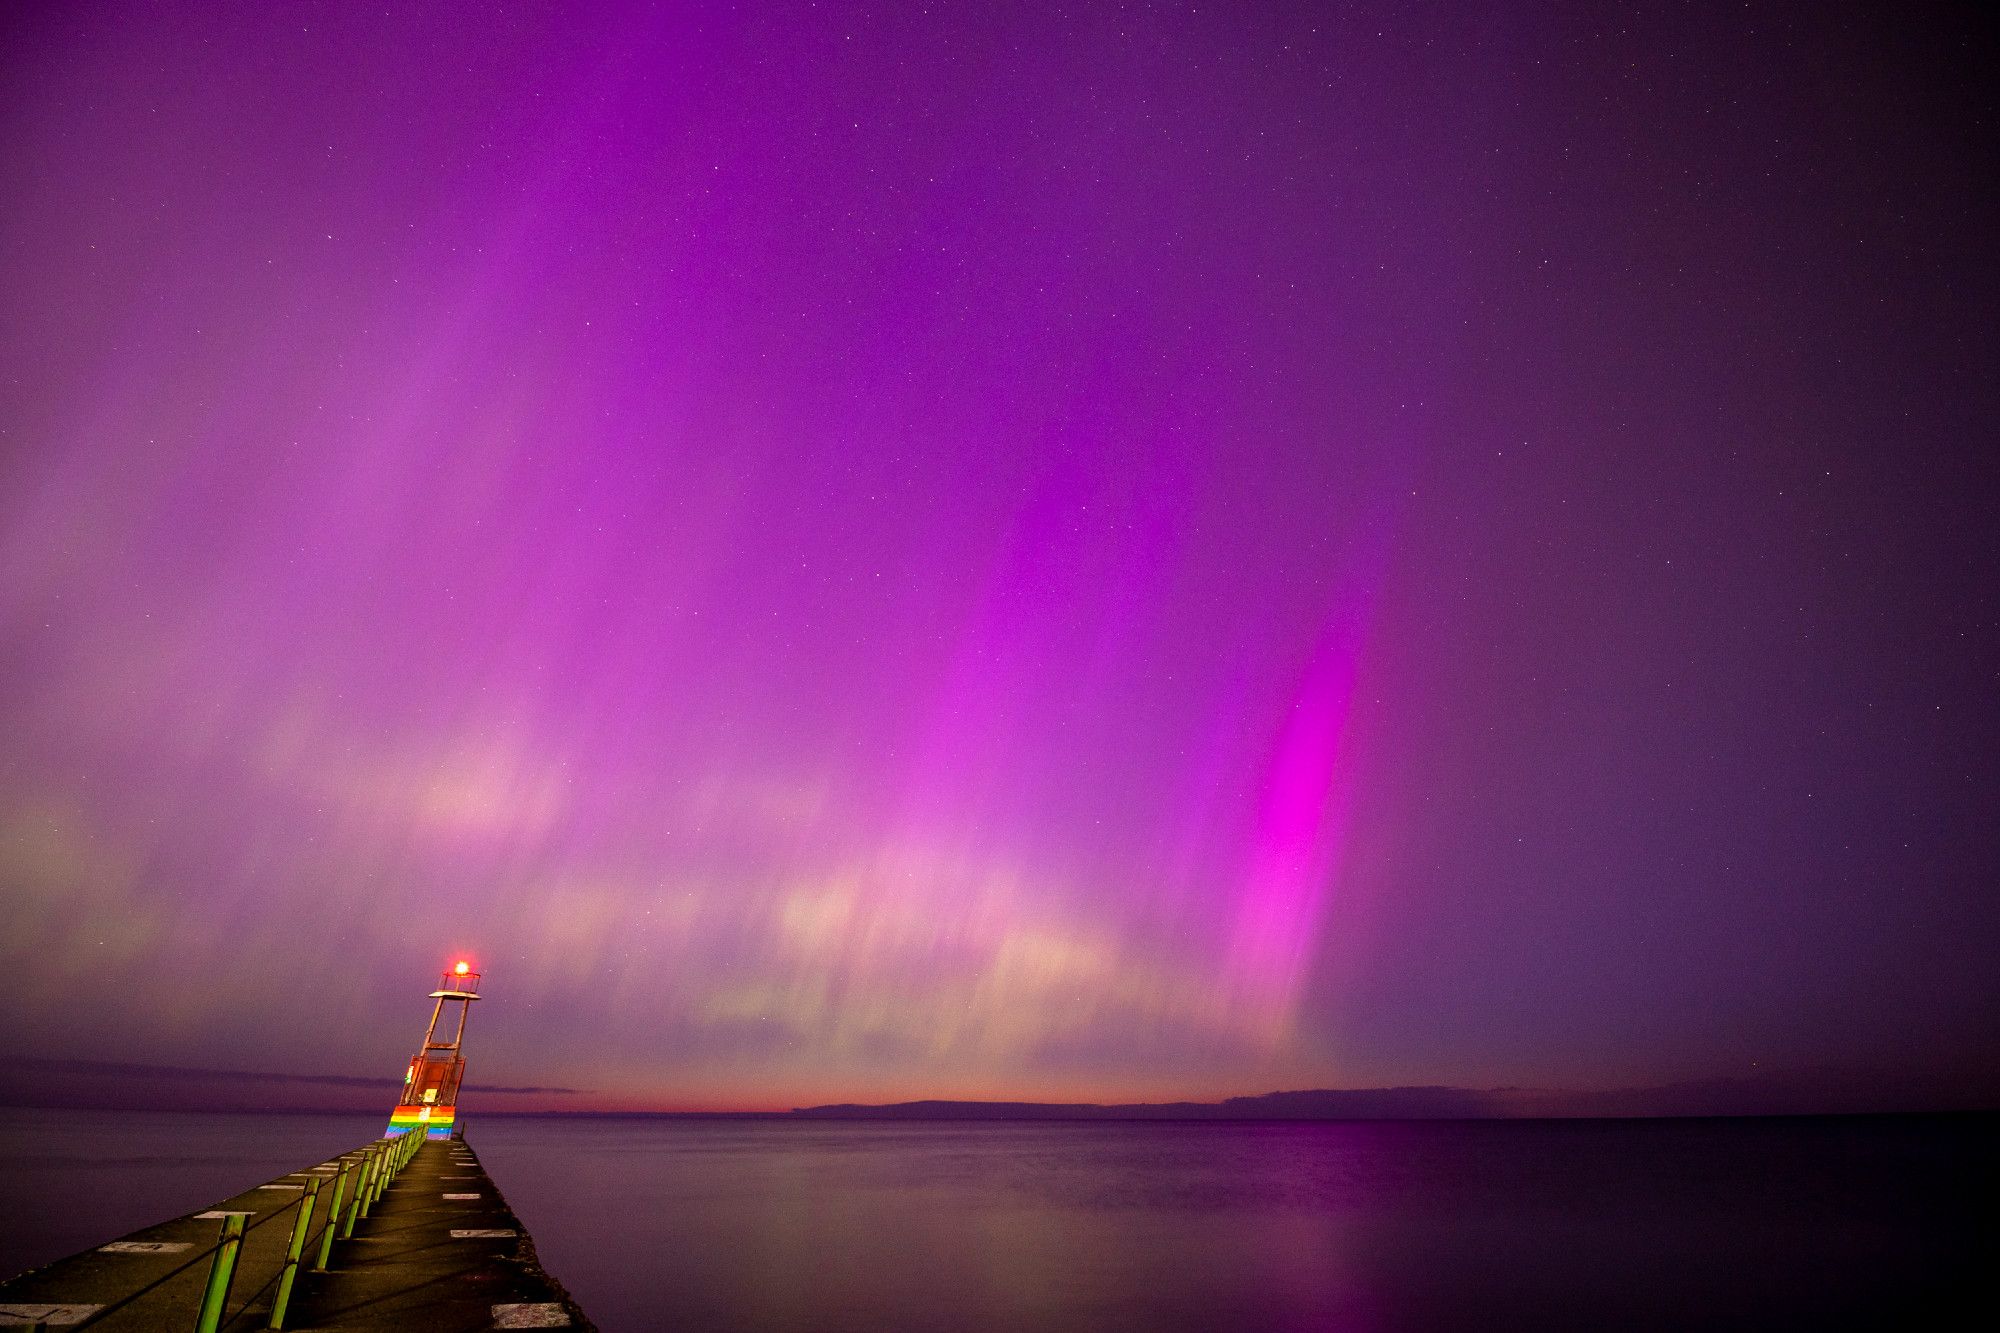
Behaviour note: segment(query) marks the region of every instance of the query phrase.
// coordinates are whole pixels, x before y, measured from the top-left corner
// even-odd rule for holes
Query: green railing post
[[[380,1144],[375,1144],[370,1146],[367,1162],[366,1184],[363,1197],[362,1216],[367,1218],[372,1212],[372,1208],[380,1192],[385,1173],[385,1164]]]
[[[312,1216],[316,1206],[320,1182],[317,1177],[309,1179],[300,1201],[300,1210],[294,1226],[267,1327],[274,1330],[281,1329],[302,1256]]]
[[[232,1214],[222,1219],[219,1244],[214,1257],[195,1327],[195,1333],[216,1333],[225,1307],[245,1229],[245,1218],[239,1214]]]
[[[356,1166],[355,1192],[349,1206],[349,1210],[342,1232],[343,1240],[352,1237],[358,1219],[361,1215],[365,1201],[370,1159],[365,1156]]]
[[[332,1246],[342,1220],[341,1211],[343,1196],[350,1169],[344,1163],[335,1178],[329,1209],[314,1270],[318,1272],[326,1272],[329,1264]]]

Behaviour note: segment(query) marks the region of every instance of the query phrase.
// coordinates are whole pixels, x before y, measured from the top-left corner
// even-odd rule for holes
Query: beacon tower
[[[429,995],[435,1003],[422,1047],[409,1064],[398,1106],[393,1111],[386,1134],[393,1137],[416,1129],[431,1138],[448,1138],[454,1130],[456,1101],[465,1066],[461,1050],[471,1003],[477,1000],[480,975],[462,961],[443,974],[439,987]],[[456,1005],[456,1015],[446,1015],[446,1004]],[[449,1029],[449,1041],[440,1035]]]

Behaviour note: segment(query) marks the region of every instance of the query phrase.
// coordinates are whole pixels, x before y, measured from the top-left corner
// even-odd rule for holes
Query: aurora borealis
[[[1853,12],[1368,9],[645,6],[93,5],[8,12],[0,239],[0,828],[5,1055],[396,1076],[438,967],[470,956],[489,978],[468,1046],[473,1081],[577,1087],[565,1106],[757,1107],[921,1097],[1164,1098],[1403,1083],[1598,1087],[1837,1062],[1892,1070],[1971,1068],[1993,1052],[2000,557],[1994,543],[1992,110],[1981,48],[1945,25],[1896,34]]]

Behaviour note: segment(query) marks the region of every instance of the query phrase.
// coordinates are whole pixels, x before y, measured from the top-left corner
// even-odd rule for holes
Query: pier
[[[411,1133],[388,1139],[262,1184],[205,1209],[139,1231],[0,1284],[0,1327],[102,1330],[106,1333],[238,1333],[253,1329],[425,1330],[429,1333],[469,1333],[490,1328],[593,1328],[564,1290],[541,1270],[529,1237],[465,1140]]]
[[[463,1040],[481,975],[462,960],[442,974],[422,1045],[408,1066],[385,1136],[349,1153],[261,1184],[206,1209],[144,1229],[0,1284],[0,1328],[102,1330],[106,1333],[240,1333],[244,1330],[423,1330],[427,1333],[465,1333],[496,1328],[594,1328],[560,1286],[541,1270],[531,1241],[468,1145],[455,1111],[464,1073]]]

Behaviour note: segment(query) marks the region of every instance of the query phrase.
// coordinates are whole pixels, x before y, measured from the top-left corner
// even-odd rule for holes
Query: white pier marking
[[[79,1323],[102,1308],[100,1304],[0,1304],[0,1317],[43,1322],[52,1325],[67,1325]]]
[[[147,1254],[183,1252],[193,1247],[191,1242],[136,1242],[120,1241],[110,1243],[99,1247],[100,1252],[117,1253],[143,1253]]]
[[[510,1229],[452,1229],[449,1234],[453,1239],[513,1238],[517,1236],[517,1231]]]
[[[494,1326],[501,1329],[520,1328],[550,1328],[571,1326],[571,1319],[561,1305],[556,1303],[522,1303],[518,1304],[497,1304],[492,1307]]]
[[[445,1193],[441,1196],[446,1200],[459,1201],[472,1200],[478,1200],[481,1196],[477,1193]]]
[[[304,1189],[303,1184],[288,1184],[277,1183],[260,1185],[256,1188],[262,1190],[289,1191],[299,1191]]]
[[[193,1215],[197,1219],[220,1219],[232,1216],[239,1216],[246,1217],[255,1215],[255,1210],[211,1210]]]

